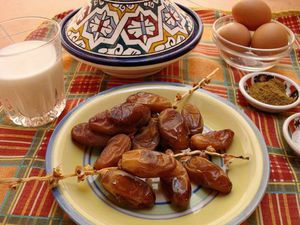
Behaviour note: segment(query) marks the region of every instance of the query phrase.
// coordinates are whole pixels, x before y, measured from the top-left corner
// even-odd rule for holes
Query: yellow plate
[[[193,187],[193,192],[189,209],[182,212],[176,212],[158,191],[155,207],[148,210],[129,210],[117,207],[106,198],[106,194],[97,181],[96,177],[90,177],[84,182],[78,184],[76,178],[71,178],[60,181],[59,186],[52,191],[60,206],[79,224],[124,225],[144,225],[161,224],[166,225],[223,224],[239,224],[252,214],[259,203],[265,192],[269,175],[269,160],[266,145],[260,133],[248,117],[229,102],[215,95],[199,89],[186,100],[197,105],[203,117],[205,125],[208,129],[217,130],[229,128],[235,132],[234,140],[227,153],[240,154],[250,157],[250,161],[236,160],[232,163],[228,172],[229,177],[233,184],[232,192],[226,196],[205,190],[200,187]],[[133,93],[140,91],[153,92],[173,100],[177,93],[184,93],[189,87],[180,84],[168,83],[141,83],[132,85],[126,85],[105,91],[85,101],[73,110],[59,123],[52,136],[47,150],[46,161],[46,167],[47,173],[51,173],[53,168],[61,166],[63,173],[72,173],[77,165],[84,165],[88,163],[93,163],[99,153],[94,150],[80,148],[71,141],[70,132],[73,126],[81,122],[85,122],[96,113],[112,107],[125,101],[126,97]],[[222,165],[222,161],[215,161]]]

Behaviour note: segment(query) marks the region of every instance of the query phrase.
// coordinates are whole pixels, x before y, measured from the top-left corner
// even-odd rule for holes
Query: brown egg
[[[288,33],[286,29],[281,25],[277,23],[271,22],[272,23],[267,23],[259,27],[254,33],[252,38],[251,47],[255,48],[266,49],[279,48],[287,45],[288,43]],[[262,55],[262,53],[256,52],[254,53]]]
[[[265,23],[267,23],[271,21],[272,16],[270,7],[264,2],[260,0],[241,0],[233,6],[232,10],[232,14],[236,22],[238,22],[244,25],[250,30],[255,30],[260,26]]]
[[[232,22],[225,25],[218,29],[218,31],[217,31],[221,37],[222,36],[225,39],[236,44],[248,47],[251,43],[251,36],[249,30],[243,25],[239,23],[235,22]],[[244,49],[233,45],[232,44],[223,42],[224,45],[231,49],[242,52],[245,51]]]

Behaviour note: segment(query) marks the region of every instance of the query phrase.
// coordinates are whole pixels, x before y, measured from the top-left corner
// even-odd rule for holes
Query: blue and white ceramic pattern
[[[76,58],[99,67],[104,70],[111,66],[114,67],[126,67],[140,67],[137,72],[144,75],[148,75],[161,69],[170,63],[192,50],[198,43],[201,37],[203,29],[201,20],[195,12],[183,6],[177,5],[168,0],[142,0],[138,1],[132,0],[94,0],[80,9],[69,14],[62,23],[62,43],[65,49]],[[156,68],[149,73],[149,69],[154,64]],[[116,72],[109,72],[108,73],[113,74]]]

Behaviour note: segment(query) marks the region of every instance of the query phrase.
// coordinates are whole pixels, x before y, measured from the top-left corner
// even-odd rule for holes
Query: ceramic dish
[[[138,1],[132,0],[123,1],[115,0],[105,0],[100,2],[91,0],[88,4],[68,15],[62,22],[61,34],[63,47],[72,55],[79,60],[97,67],[109,74],[124,78],[133,78],[146,76],[157,72],[186,54],[194,48],[200,40],[203,30],[203,26],[201,21],[197,14],[191,9],[168,0],[155,0],[157,1],[143,0]]]
[[[246,75],[240,80],[239,84],[239,88],[242,94],[251,105],[256,108],[263,111],[273,113],[283,112],[295,107],[300,104],[300,97],[299,99],[300,88],[298,84],[289,78],[285,76],[276,73],[268,72],[254,72],[256,73],[251,73]],[[249,95],[247,91],[253,84],[257,82],[266,81],[275,78],[281,81],[285,84],[286,92],[287,95],[292,97],[296,100],[292,103],[287,105],[272,105],[264,103],[256,99]]]
[[[267,185],[269,174],[269,160],[266,145],[260,133],[250,119],[229,102],[211,93],[201,90],[196,92],[187,99],[196,105],[201,111],[206,128],[214,130],[229,128],[235,132],[234,140],[227,152],[251,157],[249,161],[235,160],[231,165],[228,174],[233,184],[233,191],[227,195],[219,195],[214,192],[206,191],[200,187],[194,187],[189,209],[177,213],[158,192],[155,206],[150,210],[129,210],[118,207],[110,202],[98,182],[96,177],[90,177],[84,182],[78,184],[75,178],[62,180],[52,192],[60,205],[78,224],[125,225],[148,225],[152,224],[161,225],[177,225],[182,224],[189,225],[198,224],[200,220],[202,225],[227,224],[239,224],[251,215],[263,197]],[[134,85],[128,85],[111,89],[89,99],[81,104],[73,110],[59,123],[52,136],[47,149],[46,162],[47,173],[51,173],[54,167],[61,166],[63,173],[72,173],[77,165],[93,163],[99,153],[89,149],[81,149],[72,142],[70,135],[71,130],[74,125],[85,121],[98,112],[112,107],[122,102],[131,94],[141,91],[156,93],[173,100],[176,94],[186,92],[190,87],[173,83],[141,83]]]
[[[289,145],[295,152],[299,157],[300,155],[300,113],[295,113],[286,119],[283,125],[283,134],[285,139]]]
[[[289,51],[290,52],[295,41],[295,36],[293,32],[285,25],[274,20],[272,22],[279,24],[284,27],[287,32],[288,36],[288,44],[283,47],[271,49],[260,49],[242,46],[224,39],[223,37],[219,35],[218,30],[223,26],[234,21],[233,17],[230,15],[221,17],[214,22],[213,27],[213,39],[216,45],[220,52],[220,55],[226,63],[238,69],[253,72],[266,70],[276,65],[280,59],[288,55]]]

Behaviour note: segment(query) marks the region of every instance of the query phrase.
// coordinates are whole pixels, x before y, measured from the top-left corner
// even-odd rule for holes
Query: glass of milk
[[[60,115],[66,104],[64,88],[64,79],[60,38],[60,28],[57,22],[46,18],[36,17],[24,17],[13,19],[8,21],[0,22],[0,110],[4,109],[9,117],[15,124],[27,127],[34,127],[43,125],[52,121]]]

